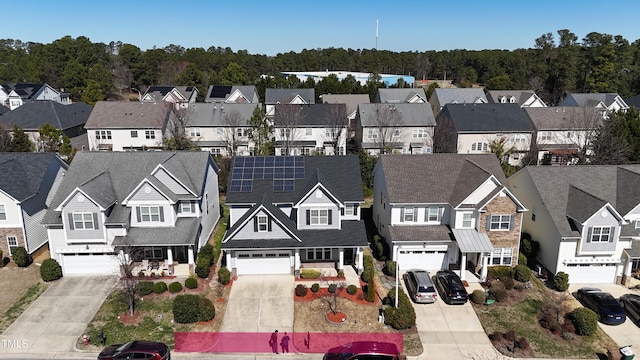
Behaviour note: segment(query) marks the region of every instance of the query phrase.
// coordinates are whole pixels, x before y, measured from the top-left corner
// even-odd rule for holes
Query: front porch
[[[191,268],[190,264],[174,262],[170,264],[162,262],[152,262],[144,263],[141,261],[136,261],[134,265],[132,272],[134,276],[141,276],[147,277],[162,276],[163,273],[169,276],[185,276],[187,277],[191,275]]]

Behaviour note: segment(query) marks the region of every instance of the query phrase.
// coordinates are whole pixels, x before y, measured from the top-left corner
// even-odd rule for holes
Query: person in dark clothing
[[[287,332],[285,332],[283,337],[282,338],[281,343],[282,353],[288,353],[289,351],[289,344],[290,338],[287,334]]]
[[[278,331],[277,328],[271,335],[269,342],[270,347],[272,348],[272,352],[276,354],[278,354],[278,334],[277,336]]]

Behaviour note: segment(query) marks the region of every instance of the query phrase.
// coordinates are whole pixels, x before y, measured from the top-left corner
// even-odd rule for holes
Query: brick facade
[[[26,247],[23,235],[22,229],[18,227],[19,228],[0,228],[0,248],[3,252],[3,257],[10,257],[8,246],[7,237],[10,236],[16,236],[18,241],[18,246]]]
[[[481,214],[479,232],[486,232],[494,248],[512,248],[512,266],[518,265],[518,257],[521,225],[523,213],[517,213],[518,205],[508,196],[498,196],[487,204],[485,213]],[[487,223],[489,215],[510,215],[515,216],[512,229],[508,231],[487,231]]]

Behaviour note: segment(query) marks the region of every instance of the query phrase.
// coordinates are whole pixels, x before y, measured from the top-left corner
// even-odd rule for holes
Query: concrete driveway
[[[294,306],[293,294],[294,290],[294,275],[241,275],[233,283],[220,332],[247,332],[270,333],[277,329],[280,333],[284,331],[293,332]]]
[[[113,287],[116,281],[115,277],[77,276],[67,276],[57,281],[29,306],[25,311],[0,337],[1,353],[22,354],[65,353],[74,351],[76,342],[83,332]]]

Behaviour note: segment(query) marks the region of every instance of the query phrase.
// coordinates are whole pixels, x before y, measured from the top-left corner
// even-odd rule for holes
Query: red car
[[[394,360],[398,360],[400,354],[396,345],[392,343],[369,341],[357,341],[329,349],[322,359],[327,360]]]
[[[163,343],[151,341],[133,341],[123,344],[116,344],[106,347],[98,356],[98,360],[140,359],[167,360],[171,359],[169,347]]]

